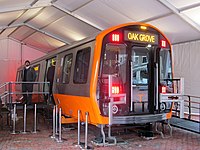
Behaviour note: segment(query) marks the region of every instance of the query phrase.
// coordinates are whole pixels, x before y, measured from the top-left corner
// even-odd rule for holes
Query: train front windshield
[[[166,80],[172,79],[171,57],[171,53],[169,44],[159,32],[152,29],[148,31],[138,31],[138,28],[133,28],[129,27],[129,28],[118,29],[118,30],[108,35],[104,38],[102,49],[101,59],[101,63],[99,75],[99,79],[97,91],[97,95],[101,114],[107,116],[108,114],[108,104],[112,98],[112,100],[114,102],[113,111],[114,115],[148,114],[159,113],[160,111],[160,105],[156,91],[155,89],[166,85]],[[164,111],[169,111],[171,107],[171,103],[169,103]],[[173,90],[172,84],[168,83],[168,91]],[[159,41],[162,39],[164,43],[162,46]]]

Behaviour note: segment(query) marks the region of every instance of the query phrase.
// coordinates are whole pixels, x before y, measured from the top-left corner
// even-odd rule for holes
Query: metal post
[[[61,137],[62,139],[62,134],[61,136],[62,132],[61,121],[61,115],[62,111],[61,113],[61,108],[59,108],[59,136],[57,142],[59,143],[63,142],[62,141]]]
[[[159,79],[158,78],[159,74],[158,71],[159,73],[158,68],[158,64],[157,62],[155,68],[156,66],[156,82],[155,80],[156,84],[155,89],[156,87],[155,91],[156,95],[155,97],[156,105],[156,110],[159,110],[160,112],[160,107],[159,102],[160,104],[159,100],[159,96],[158,85]]]
[[[189,100],[189,107],[188,105],[189,109],[189,114],[188,119],[191,119],[191,98],[192,97],[188,96]]]
[[[111,125],[109,125],[108,130],[108,137],[111,137]]]
[[[35,104],[34,107],[34,129],[32,133],[37,133],[37,104]]]
[[[11,101],[12,103],[11,99],[12,89],[12,84],[13,83],[9,82],[9,100],[10,106],[12,106]]]
[[[78,110],[78,147],[80,144],[80,110]]]
[[[9,81],[8,85],[9,99],[9,106],[11,111],[12,109],[12,98],[11,100],[12,96],[11,97],[12,89],[12,83],[10,82]],[[12,115],[10,115],[10,124],[12,121]]]
[[[178,80],[176,80],[177,88],[177,93],[181,92],[179,90],[179,87],[180,89],[178,82]]]
[[[87,149],[88,145],[88,141],[87,143],[88,137],[88,112],[86,112],[85,115],[86,118],[85,123],[85,149]]]
[[[130,82],[131,86],[131,103],[130,110],[132,113],[133,109],[133,62],[131,60],[131,84]]]
[[[58,106],[56,104],[55,111],[55,133],[57,136],[58,133],[58,129],[57,131],[58,126],[57,122],[58,124]]]
[[[111,97],[109,104],[109,113],[108,111],[109,115],[109,125],[112,125],[113,117],[112,106],[113,108],[113,101]]]
[[[51,138],[55,138],[56,137],[55,134],[56,134],[55,131],[55,110],[56,108],[54,104],[53,113],[53,136],[52,134]]]
[[[40,83],[36,84],[38,85],[38,93],[40,92],[40,88],[39,90],[40,87]],[[37,94],[38,96],[37,95],[38,99],[38,103],[40,101],[40,97],[39,94]]]
[[[13,115],[13,130],[11,134],[16,134],[16,130],[15,132],[16,126],[16,104],[14,104],[14,108],[13,112],[14,110]]]
[[[109,125],[108,130],[108,138],[112,140],[113,140],[115,146],[117,143],[117,141],[115,137],[111,136],[111,125]]]
[[[181,99],[180,104],[180,116],[178,117],[183,118],[184,118],[184,101],[185,100]]]
[[[8,102],[7,101],[7,95],[5,98],[5,104],[6,106]],[[6,83],[4,91],[7,93],[7,85]]]
[[[105,146],[105,133],[103,129],[104,127],[105,126],[101,125],[101,132],[103,139],[103,146]]]
[[[183,95],[184,95],[185,91],[184,93],[184,78],[180,78],[180,94]]]
[[[109,75],[108,78],[108,89],[109,87],[108,92],[108,97],[111,97],[112,95],[112,75]]]
[[[22,133],[24,134],[28,133],[26,131],[26,104],[24,104],[24,128]]]

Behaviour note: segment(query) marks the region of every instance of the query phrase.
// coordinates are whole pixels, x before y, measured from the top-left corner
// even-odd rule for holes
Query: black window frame
[[[70,53],[64,56],[64,62],[62,70],[62,80],[61,80],[63,84],[69,84],[71,76],[72,69],[73,57],[73,53]],[[71,62],[70,71],[67,82],[66,83],[66,78],[67,76],[64,71],[65,69],[66,61],[66,57],[69,56],[69,57],[67,57],[72,59]],[[70,57],[70,56],[71,56],[72,57]],[[68,60],[69,60],[69,59],[68,58]],[[65,77],[65,78],[64,79],[64,77]]]
[[[88,79],[88,75],[90,63],[91,51],[91,47],[87,47],[83,49],[77,51],[76,56],[75,65],[74,70],[73,83],[78,84],[86,84]],[[77,72],[79,72],[79,68],[80,68],[80,72],[83,72],[83,78],[79,78],[81,77],[80,73]],[[85,57],[88,52],[88,55],[89,53],[88,57],[89,58]],[[81,58],[77,58],[80,56],[81,56]],[[86,61],[85,62],[85,63],[82,62]],[[87,66],[84,66],[85,65]]]

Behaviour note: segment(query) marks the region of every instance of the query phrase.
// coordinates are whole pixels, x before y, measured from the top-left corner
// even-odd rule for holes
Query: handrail
[[[3,86],[4,87],[10,83],[8,82],[6,82],[0,85],[0,90]]]
[[[184,101],[186,102],[195,103],[196,104],[200,104],[200,102],[194,102],[187,100]]]
[[[38,90],[36,93],[36,91],[30,92],[12,91],[13,87],[13,85],[24,84],[29,84],[38,85],[38,87],[40,87],[40,84],[48,84],[49,86],[50,82],[24,82],[22,81],[18,82],[20,81],[15,82],[13,81],[9,81],[11,82],[6,82],[0,85],[0,89],[3,88],[5,88],[2,90],[5,90],[1,93],[0,94],[0,98],[2,99],[8,96],[9,98],[9,103],[12,103],[12,95],[23,94],[49,94],[49,88],[48,91],[44,91],[40,92],[39,88]],[[7,99],[6,102],[7,104]]]
[[[185,95],[184,96],[188,97],[188,100],[185,100],[185,102],[188,102],[188,106],[187,106],[189,110],[188,109],[189,115],[188,113],[188,118],[190,121],[192,114],[192,110],[190,109],[194,108],[192,109],[197,109],[198,111],[198,108],[200,112],[200,102],[195,102],[191,101],[191,98],[196,98],[200,99],[200,97],[199,96]],[[199,108],[197,107],[191,106],[192,103],[197,104],[199,104]]]
[[[26,82],[22,81],[18,82],[20,81],[14,82],[12,81],[7,83],[16,84],[21,84],[25,83],[29,84],[33,83],[31,84],[44,84],[45,83],[50,84],[50,82]]]
[[[3,95],[7,95],[9,92],[8,91],[4,91],[4,92],[0,94],[0,95],[1,98],[5,96]]]
[[[182,95],[184,96],[196,98],[200,98],[200,96],[187,95]]]
[[[0,93],[0,99],[2,100],[4,97],[7,97],[9,95],[9,91],[8,91],[9,89],[8,89],[9,82],[6,82],[0,85],[0,89],[2,89],[0,92],[3,90],[3,92],[2,93]],[[2,89],[3,88],[3,89]]]
[[[180,78],[174,78],[172,79],[162,79],[165,81],[180,81]]]
[[[185,105],[184,103],[185,108],[188,108],[188,115],[187,119],[195,121],[200,121],[200,120],[196,119],[198,120],[195,119],[192,119],[192,116],[197,114],[195,113],[193,113],[192,110],[194,110],[194,109],[198,111],[198,109],[200,113],[200,102],[192,101],[192,98],[200,99],[200,96],[185,95],[181,95],[184,97],[187,97],[188,99],[188,100],[185,98],[183,98],[184,100]],[[176,107],[175,112],[177,113],[178,112],[177,108],[179,107]],[[195,104],[195,106],[193,105],[192,107],[192,104]],[[199,116],[200,118],[200,114],[199,112]]]
[[[10,94],[8,93],[4,94],[6,95],[0,95],[1,99],[3,99],[3,98],[8,96]]]
[[[47,94],[49,98],[49,88],[40,88],[43,86],[45,87],[46,83],[48,85],[50,85],[50,82],[16,82],[10,81],[12,82],[6,82],[0,85],[0,89],[1,89],[0,93],[0,97],[1,101],[3,98],[5,106],[9,109],[11,114],[16,108],[15,106],[15,109],[13,104],[17,103],[17,101],[13,102],[13,97],[16,96],[18,97],[24,94],[38,94],[38,97],[41,94]],[[33,88],[34,91],[30,92],[22,92],[22,86],[24,84],[29,84],[34,85]],[[12,119],[12,115],[10,115],[10,123]],[[20,98],[19,98],[20,100],[22,99]],[[39,85],[41,84],[42,86]],[[20,86],[21,88],[19,88]],[[26,110],[25,108],[24,110]]]
[[[182,78],[178,79],[178,78],[174,79],[163,79],[164,82],[165,80],[167,87],[168,85],[168,81],[173,82],[174,89],[174,93],[169,93],[165,94],[166,96],[171,95],[169,94],[175,95],[179,94],[180,96],[180,100],[184,101],[182,102],[184,103],[178,102],[177,101],[178,105],[175,106],[175,110],[176,114],[176,116],[178,111],[181,117],[181,113],[184,118],[184,108],[188,108],[188,119],[191,119],[194,112],[196,113],[199,110],[200,113],[200,102],[194,101],[191,100],[194,99],[200,100],[200,96],[189,95],[185,95],[184,92],[184,79]],[[178,109],[179,107],[179,111]]]

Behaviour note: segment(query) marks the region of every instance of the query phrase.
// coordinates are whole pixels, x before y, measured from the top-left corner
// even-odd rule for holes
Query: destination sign
[[[124,40],[127,41],[133,41],[139,43],[147,43],[154,44],[158,44],[158,35],[150,33],[135,31],[129,31],[125,30],[124,33]]]

